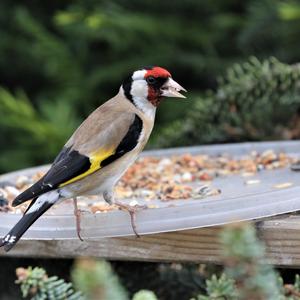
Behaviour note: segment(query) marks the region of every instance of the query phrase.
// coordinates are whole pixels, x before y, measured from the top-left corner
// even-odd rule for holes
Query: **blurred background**
[[[188,100],[167,99],[159,108],[156,125],[148,147],[153,148],[260,140],[295,139],[300,137],[300,30],[300,1],[292,0],[281,1],[271,0],[228,0],[224,1],[194,0],[165,0],[114,0],[40,1],[0,0],[0,173],[51,162],[76,127],[97,107],[116,94],[123,79],[134,70],[146,65],[158,65],[168,69],[176,80],[188,90]],[[191,281],[204,291],[204,281],[194,275],[198,267],[188,267],[180,274],[177,267],[140,263],[115,263],[115,267],[129,291],[136,291],[146,283],[160,295],[160,299],[190,298],[186,291],[191,291]],[[56,263],[43,260],[21,260],[0,258],[2,269],[11,270],[3,275],[11,284],[15,278],[14,269],[22,264],[46,266],[50,274],[58,274],[68,279],[72,260]],[[128,280],[128,269],[135,270],[139,278]],[[14,285],[10,285],[6,293],[16,293]],[[152,278],[159,278],[159,283],[155,283]],[[161,285],[169,287],[162,292]],[[184,284],[178,287],[178,280]]]
[[[168,99],[159,108],[156,126],[149,147],[165,147],[194,144],[289,138],[300,137],[296,129],[299,101],[299,72],[297,63],[300,59],[300,1],[244,0],[230,0],[214,2],[208,0],[166,1],[151,0],[81,1],[21,1],[1,0],[0,5],[0,95],[0,171],[4,172],[29,166],[51,162],[74,129],[98,106],[116,94],[123,79],[134,70],[145,65],[160,65],[170,70],[176,80],[189,90],[188,99],[184,101]]]

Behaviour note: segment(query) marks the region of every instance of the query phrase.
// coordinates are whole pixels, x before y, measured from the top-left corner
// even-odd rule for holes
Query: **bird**
[[[27,201],[32,200],[26,211],[17,223],[0,241],[0,246],[6,251],[10,251],[31,225],[43,214],[55,204],[65,199],[74,199],[77,233],[80,240],[80,220],[77,207],[77,197],[85,195],[102,195],[104,200],[110,205],[114,204],[130,212],[133,231],[137,234],[134,220],[135,208],[114,199],[114,187],[125,172],[134,162],[147,143],[154,125],[157,107],[165,97],[186,98],[181,92],[187,91],[173,79],[169,71],[159,66],[141,67],[131,73],[122,83],[116,96],[107,101],[90,114],[76,130],[61,150],[44,176],[14,199],[11,206],[17,206]]]

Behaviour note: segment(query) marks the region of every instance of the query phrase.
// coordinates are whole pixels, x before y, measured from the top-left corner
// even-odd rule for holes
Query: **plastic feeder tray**
[[[222,190],[221,194],[201,199],[176,200],[169,202],[156,201],[158,208],[148,209],[138,212],[136,222],[138,231],[141,235],[211,226],[240,221],[257,219],[300,210],[300,173],[291,171],[287,168],[260,172],[253,178],[261,180],[260,184],[245,186],[245,179],[240,175],[234,175],[213,179],[213,186]],[[234,144],[181,148],[144,152],[143,156],[151,156],[168,157],[181,154],[202,154],[217,155],[227,153],[236,157],[248,154],[254,150],[260,152],[268,149],[272,149],[277,152],[281,151],[297,157],[300,151],[300,142],[295,141],[275,142]],[[78,239],[76,232],[75,219],[73,212],[73,204],[71,200],[66,200],[57,205],[35,223],[24,236],[24,239],[40,239],[44,240],[61,239]],[[81,235],[86,240],[107,237],[129,236],[133,234],[128,213],[120,210],[115,210],[105,213],[94,214],[87,212],[81,215]],[[13,225],[20,219],[21,215],[12,213],[0,213],[1,220],[0,229],[0,236],[6,234]],[[46,170],[49,166],[43,166],[10,173],[0,176],[0,181],[14,181],[20,175],[24,174],[29,175],[42,170]],[[294,183],[291,187],[284,189],[275,189],[274,185],[285,182]],[[139,203],[143,203],[143,199],[139,199]]]

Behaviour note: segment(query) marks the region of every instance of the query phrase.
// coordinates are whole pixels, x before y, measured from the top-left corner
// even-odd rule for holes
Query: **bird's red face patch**
[[[147,71],[144,76],[148,84],[148,100],[156,107],[158,106],[161,100],[161,91],[160,89],[167,80],[171,75],[166,69],[159,67],[154,67],[152,68],[147,70]]]

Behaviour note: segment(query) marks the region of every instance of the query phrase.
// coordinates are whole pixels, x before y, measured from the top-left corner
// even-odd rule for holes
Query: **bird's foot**
[[[125,204],[121,202],[117,201],[116,201],[113,203],[121,209],[127,211],[130,215],[131,220],[131,224],[134,234],[135,232],[136,237],[140,237],[137,231],[136,226],[136,213],[139,211],[146,209],[148,207],[145,205],[131,205]]]
[[[84,241],[82,237],[81,236],[81,218],[80,220],[81,216],[81,211],[82,210],[78,209],[77,200],[76,196],[74,199],[73,197],[74,209],[74,215],[76,219],[76,230],[78,238],[82,241]]]

